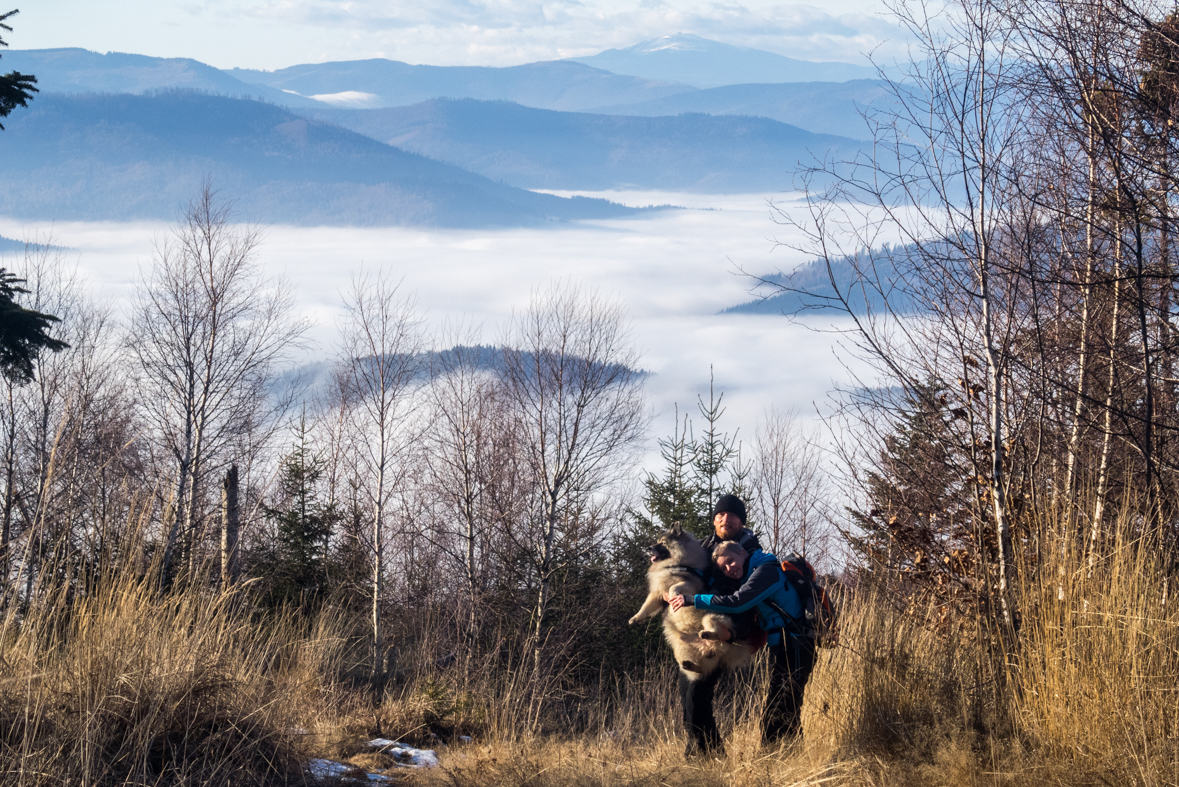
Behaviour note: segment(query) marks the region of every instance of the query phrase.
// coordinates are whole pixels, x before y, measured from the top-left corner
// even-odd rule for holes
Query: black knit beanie
[[[720,497],[717,501],[712,513],[713,517],[721,513],[731,513],[736,515],[741,519],[743,526],[747,521],[747,516],[746,507],[742,500],[735,495],[727,494]]]

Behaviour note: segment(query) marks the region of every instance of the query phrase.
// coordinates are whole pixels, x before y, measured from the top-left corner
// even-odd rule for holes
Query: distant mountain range
[[[680,33],[586,58],[541,62],[504,68],[423,66],[382,59],[298,65],[274,71],[238,69],[223,71],[194,60],[118,53],[101,54],[80,49],[16,50],[4,52],[4,67],[36,75],[42,92],[61,93],[107,92],[138,93],[177,88],[199,90],[225,96],[254,98],[298,109],[334,107],[359,109],[406,106],[437,98],[467,98],[511,101],[534,108],[645,116],[671,115],[686,112],[767,117],[812,131],[859,138],[865,136],[858,110],[887,104],[890,93],[871,68],[839,63],[809,63],[758,50],[735,47]]]
[[[609,49],[593,56],[574,58],[570,60],[614,73],[667,82],[681,83],[701,88],[750,83],[837,82],[878,78],[875,68],[836,62],[814,62],[798,60],[765,51],[728,45],[689,34],[679,33],[639,43],[625,49]]]
[[[223,196],[237,200],[244,217],[258,221],[345,225],[518,226],[554,221],[632,215],[635,210],[602,200],[563,198],[521,190],[381,143],[351,131],[295,115],[289,110],[261,102],[182,92],[144,96],[121,94],[66,96],[43,95],[7,119],[2,139],[5,155],[0,158],[0,214],[17,217],[97,220],[174,219],[178,206],[194,194],[204,177],[211,176]]]
[[[839,83],[823,82],[805,82],[778,84],[740,84],[682,93],[641,103],[609,105],[593,108],[593,112],[654,117],[692,112],[716,115],[738,115],[768,118],[799,127],[818,134],[832,134],[859,139],[870,139],[871,133],[865,114],[877,110],[887,110],[894,100],[893,91],[886,82],[879,80],[856,80]]]
[[[275,71],[230,70],[226,73],[243,82],[313,97],[322,103],[349,108],[375,108],[410,105],[434,98],[475,98],[485,100],[507,100],[534,107],[567,111],[578,111],[609,103],[632,103],[653,100],[692,90],[689,86],[672,84],[631,76],[622,76],[571,61],[554,61],[499,68],[485,67],[445,67],[408,64],[384,59],[365,60],[298,65]]]
[[[407,107],[370,110],[319,110],[312,115],[401,148],[524,188],[590,190],[633,188],[717,192],[779,191],[791,187],[791,172],[820,155],[851,157],[861,144],[843,137],[814,134],[799,128],[763,118],[689,114],[667,117],[614,116],[535,109],[507,102],[465,100],[433,100]]]
[[[4,71],[14,70],[37,76],[39,90],[48,93],[140,93],[172,89],[190,89],[226,96],[256,98],[288,106],[307,107],[324,106],[321,102],[283,92],[265,85],[245,83],[218,69],[195,60],[184,58],[162,58],[120,53],[101,54],[78,48],[37,50],[4,50],[1,62]]]
[[[270,72],[236,69],[222,71],[191,59],[171,59],[119,53],[101,54],[80,49],[13,50],[3,54],[3,67],[36,75],[43,93],[142,93],[176,88],[198,90],[223,96],[253,98],[300,110],[407,106],[438,98],[472,98],[485,101],[504,100],[541,109],[652,117],[686,112],[763,117],[794,125],[814,133],[865,139],[869,134],[860,112],[866,108],[885,108],[892,96],[885,82],[875,79],[830,82],[793,80],[775,83],[772,71],[751,67],[739,73],[729,68],[730,78],[745,77],[747,82],[703,89],[631,75],[618,75],[571,60],[543,62],[505,68],[416,66],[384,59],[301,65]],[[705,68],[712,50],[744,52],[754,62],[763,55],[789,63],[805,62],[695,39],[711,46],[688,52],[701,61],[692,68]],[[846,66],[850,74],[870,71],[857,65],[812,63],[822,76],[839,76],[838,66]],[[794,72],[797,77],[815,72],[801,67]]]
[[[850,158],[869,135],[859,111],[887,107],[890,89],[879,81],[805,82],[791,80],[861,76],[867,69],[846,64],[815,64],[680,34],[578,60],[549,61],[504,68],[418,66],[383,59],[300,65],[271,72],[217,69],[194,60],[68,49],[5,51],[3,68],[36,75],[41,94],[9,117],[2,137],[0,213],[26,218],[75,219],[171,218],[206,175],[212,176],[224,194],[239,199],[251,218],[268,222],[498,226],[627,215],[633,210],[600,200],[569,200],[523,190],[677,189],[709,192],[778,191],[792,187],[791,170],[816,158]],[[761,84],[708,84],[757,78]]]

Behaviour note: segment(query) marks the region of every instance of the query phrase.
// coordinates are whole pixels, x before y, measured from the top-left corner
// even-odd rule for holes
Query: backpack
[[[835,647],[838,643],[838,632],[836,611],[826,591],[820,583],[812,566],[798,553],[791,553],[782,560],[781,565],[785,581],[796,589],[801,600],[804,614],[801,620],[783,616],[790,627],[795,629],[795,633],[814,638],[818,647]]]

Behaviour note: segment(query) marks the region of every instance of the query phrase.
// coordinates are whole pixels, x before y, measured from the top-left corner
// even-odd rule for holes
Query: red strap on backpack
[[[757,629],[742,641],[749,647],[752,652],[756,652],[766,646],[768,639],[768,633],[759,629]]]

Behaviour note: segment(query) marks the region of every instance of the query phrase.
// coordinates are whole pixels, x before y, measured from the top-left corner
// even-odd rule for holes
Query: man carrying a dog
[[[713,704],[716,685],[724,674],[724,669],[719,669],[698,679],[691,679],[681,670],[679,674],[679,690],[688,740],[685,756],[724,754],[724,748],[714,715]],[[744,526],[747,518],[745,505],[737,495],[726,494],[719,498],[712,512],[713,534],[709,534],[702,542],[702,546],[711,554],[715,547],[725,541],[737,541],[750,553],[761,549],[757,537]],[[758,631],[752,610],[735,617],[735,631],[727,633],[729,640],[745,639]],[[712,570],[706,578],[715,590],[729,593],[740,588],[740,576],[735,580]]]
[[[737,630],[730,633],[730,639],[748,639],[750,634],[765,632],[770,650],[771,669],[770,684],[762,725],[763,742],[771,744],[799,733],[804,689],[815,664],[815,641],[792,624],[803,615],[803,605],[796,589],[784,580],[779,562],[775,556],[761,550],[755,535],[745,528],[745,505],[735,495],[725,495],[718,500],[713,512],[714,536],[710,536],[702,543],[712,551],[715,564],[723,575],[714,588],[721,593],[668,598],[672,612],[686,605],[733,616],[737,623]],[[680,690],[688,736],[687,755],[724,751],[713,713],[713,696],[721,670],[700,680],[688,680],[681,672]],[[740,584],[734,591],[725,581]]]

